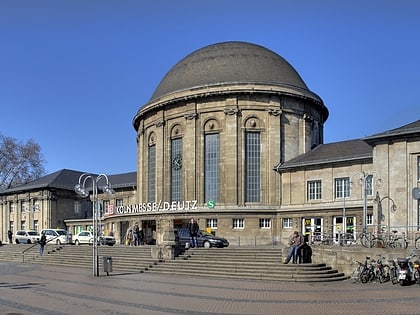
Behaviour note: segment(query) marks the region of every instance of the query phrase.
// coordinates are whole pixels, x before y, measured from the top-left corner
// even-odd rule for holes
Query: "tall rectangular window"
[[[153,146],[149,146],[148,163],[148,201],[151,202],[155,202],[156,200],[156,145],[151,145]]]
[[[246,182],[246,194],[245,196],[246,202],[260,202],[260,182],[261,178],[260,169],[260,157],[261,153],[260,142],[260,133],[256,132],[246,132],[245,152]]]
[[[367,175],[366,180],[366,188],[365,186],[366,191],[366,195],[369,196],[373,196],[373,175]]]
[[[307,186],[307,199],[310,200],[320,200],[321,198],[321,180],[315,180],[311,181],[308,181]]]
[[[182,138],[178,138],[171,141],[171,169],[172,167],[171,176],[171,201],[182,201],[183,196],[182,195],[182,155]]]
[[[77,200],[73,202],[74,214],[77,216],[81,216],[82,214],[82,204],[80,200]]]
[[[335,198],[342,198],[349,197],[350,195],[350,181],[349,177],[344,177],[346,178],[336,178],[335,181]]]
[[[420,156],[418,157],[417,158],[417,171],[418,181],[420,181]]]
[[[205,180],[205,201],[213,200],[214,201],[219,201],[219,167],[220,161],[219,138],[219,134],[205,134],[205,156],[204,160],[205,174],[204,172]]]
[[[103,200],[103,213],[107,214],[109,213],[109,209],[110,201],[108,200]]]

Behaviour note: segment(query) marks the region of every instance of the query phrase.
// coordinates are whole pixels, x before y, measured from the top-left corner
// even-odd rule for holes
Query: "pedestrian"
[[[139,243],[140,247],[142,245],[144,245],[144,233],[141,227],[140,226],[139,233]]]
[[[140,235],[139,227],[138,223],[135,223],[133,230],[134,246],[138,246],[139,244],[139,233]]]
[[[8,233],[8,239],[10,244],[12,244],[13,240],[12,242],[13,233],[9,228]]]
[[[42,232],[41,239],[40,237],[39,244],[39,254],[43,256],[44,248],[47,242],[47,238],[46,237],[45,232]]]
[[[191,247],[194,248],[194,247],[198,247],[198,243],[197,239],[199,230],[199,226],[197,222],[196,222],[194,218],[191,218],[190,222],[188,223],[187,228],[190,234],[191,243]]]
[[[133,240],[133,232],[131,228],[127,231],[125,239],[125,244],[131,246],[132,246]]]
[[[289,253],[284,263],[284,264],[288,264],[291,259],[295,265],[299,260],[300,263],[300,248],[304,243],[304,239],[302,235],[300,235],[298,231],[294,231],[289,241],[290,249]]]
[[[308,244],[308,239],[305,235],[304,240],[304,244],[300,247],[299,264],[300,262],[307,263],[312,263],[312,249]],[[300,258],[302,258],[302,261],[300,261]]]

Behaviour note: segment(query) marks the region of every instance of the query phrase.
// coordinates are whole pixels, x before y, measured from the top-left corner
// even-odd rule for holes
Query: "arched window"
[[[151,202],[155,202],[156,196],[156,145],[152,144],[154,145],[149,146],[148,159],[148,201]]]
[[[182,149],[183,143],[182,138],[171,139],[171,201],[182,201],[183,196],[182,193],[183,180],[182,177]]]

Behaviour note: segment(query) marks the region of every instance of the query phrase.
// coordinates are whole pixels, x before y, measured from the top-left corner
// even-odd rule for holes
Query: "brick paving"
[[[420,314],[420,286],[416,285],[404,287],[387,283],[352,284],[348,281],[321,283],[298,283],[266,281],[252,281],[171,276],[142,273],[112,273],[108,276],[101,271],[101,277],[93,277],[91,269],[60,267],[13,263],[0,263],[0,315],[33,314],[141,314],[149,315],[168,314],[195,314],[199,315],[218,314],[364,314]]]

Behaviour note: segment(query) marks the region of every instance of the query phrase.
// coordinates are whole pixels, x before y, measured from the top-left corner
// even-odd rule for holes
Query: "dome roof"
[[[204,47],[190,54],[177,63],[164,77],[156,89],[150,100],[153,100],[168,94],[175,92],[198,87],[234,83],[252,83],[271,84],[298,88],[309,91],[306,85],[295,69],[282,57],[270,50],[261,46],[244,42],[223,42]]]

